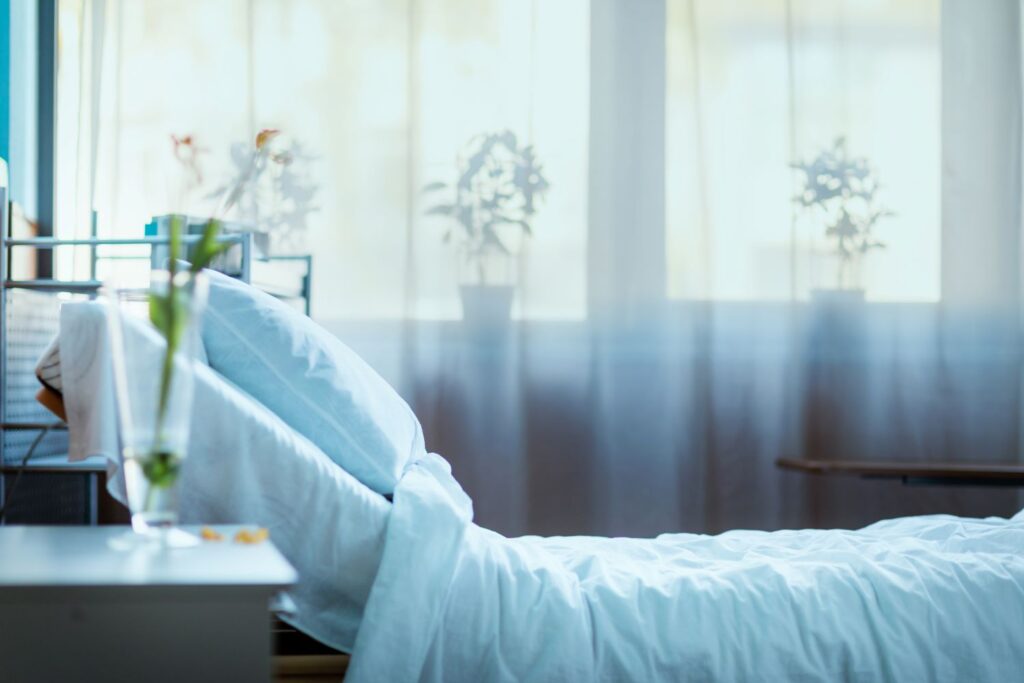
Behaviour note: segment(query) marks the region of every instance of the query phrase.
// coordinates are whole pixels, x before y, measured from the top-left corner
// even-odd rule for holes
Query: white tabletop
[[[232,542],[233,533],[243,526],[215,526],[225,536],[221,542],[204,541],[196,547],[177,549],[119,543],[130,530],[124,526],[0,526],[0,590],[10,587],[173,586],[241,586],[282,588],[294,584],[297,579],[296,572],[269,541],[247,545]],[[197,527],[185,528],[198,533]]]

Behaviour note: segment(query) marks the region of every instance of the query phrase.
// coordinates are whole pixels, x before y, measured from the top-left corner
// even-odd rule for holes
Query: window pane
[[[174,210],[209,215],[216,203],[206,195],[233,175],[230,146],[251,140],[261,127],[279,127],[315,157],[306,163],[318,190],[303,249],[314,253],[314,314],[318,317],[395,317],[454,318],[459,316],[458,265],[454,250],[441,240],[448,227],[440,217],[423,215],[433,201],[420,191],[427,182],[455,180],[457,155],[474,135],[507,129],[534,145],[551,187],[532,224],[533,235],[511,267],[519,284],[517,314],[532,317],[583,317],[585,299],[588,120],[589,6],[584,0],[557,3],[492,0],[481,2],[382,0],[368,3],[354,0],[143,0],[103,3],[103,54],[98,116],[95,199],[101,234],[139,234],[150,216]],[[192,134],[203,149],[204,191],[182,197],[179,170],[171,156],[170,134]],[[84,153],[81,147],[61,154],[60,167],[69,169]],[[65,55],[68,72],[76,65],[75,55]],[[96,3],[80,0],[88,12]]]
[[[940,61],[938,0],[893,0],[876,2],[735,0],[726,2],[668,2],[667,240],[670,296],[676,298],[759,299],[805,298],[813,288],[835,288],[838,268],[834,241],[826,237],[824,216],[794,207],[801,174],[789,167],[793,161],[812,159],[843,136],[850,156],[867,159],[881,184],[877,200],[896,214],[880,219],[874,232],[886,248],[872,251],[860,261],[859,283],[874,300],[935,301],[940,297]]]

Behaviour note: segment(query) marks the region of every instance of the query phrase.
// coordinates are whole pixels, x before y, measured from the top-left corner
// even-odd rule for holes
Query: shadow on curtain
[[[99,211],[101,235],[128,234],[167,208],[167,135],[190,132],[209,150],[204,171],[214,181],[230,172],[229,146],[263,127],[279,127],[314,151],[319,200],[302,248],[315,254],[314,316],[369,360],[408,399],[423,423],[429,448],[447,457],[474,502],[477,522],[505,533],[648,535],[669,531],[862,525],[884,517],[926,513],[1009,515],[1023,503],[1014,490],[904,487],[894,482],[809,477],[777,470],[777,457],[1005,461],[1021,460],[1020,246],[1021,41],[1019,4],[939,0],[888,0],[869,4],[837,0],[575,0],[555,3],[515,0],[259,1],[82,0],[61,3],[62,29],[80,36],[62,57],[59,163],[68,201],[58,235],[85,235],[89,207]],[[441,237],[453,224],[427,212],[426,184],[455,181],[459,151],[478,134],[505,130],[534,146],[551,186],[531,225],[532,237],[512,240],[515,298],[511,320],[480,326],[461,319],[459,255]],[[827,215],[794,201],[809,178],[792,166],[835,150],[837,140],[878,179],[877,198],[891,213],[877,219],[871,238],[885,244],[845,265]],[[209,211],[200,195],[190,211]]]

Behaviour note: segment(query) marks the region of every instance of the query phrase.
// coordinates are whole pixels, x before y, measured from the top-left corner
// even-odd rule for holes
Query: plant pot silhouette
[[[482,327],[494,327],[506,325],[510,322],[512,305],[516,288],[511,285],[460,285],[460,291],[463,314],[463,320],[470,325]]]
[[[828,288],[816,288],[811,291],[811,300],[816,305],[837,308],[860,305],[865,302],[865,290],[858,288],[850,289]]]

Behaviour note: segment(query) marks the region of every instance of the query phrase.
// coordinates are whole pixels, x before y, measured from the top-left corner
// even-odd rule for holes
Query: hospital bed
[[[1017,681],[1024,669],[1024,511],[1011,519],[934,516],[887,520],[859,530],[735,531],[719,535],[667,534],[651,539],[576,537],[505,537],[473,524],[471,503],[442,457],[427,451],[417,418],[391,388],[342,343],[296,312],[238,281],[211,273],[211,296],[202,336],[209,364],[194,367],[196,384],[190,454],[181,479],[183,521],[210,523],[246,521],[264,525],[300,574],[289,623],[327,645],[353,654],[346,680],[433,681],[902,680]],[[61,366],[61,401],[70,429],[70,457],[105,456],[113,495],[121,496],[104,307],[96,302],[64,305],[57,347]],[[134,342],[160,353],[160,340],[141,326]]]

